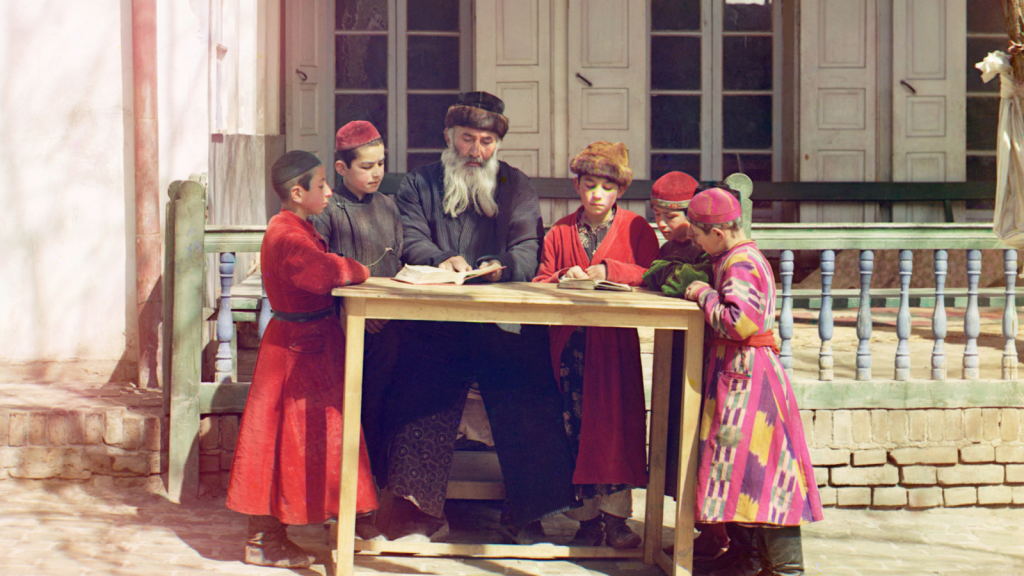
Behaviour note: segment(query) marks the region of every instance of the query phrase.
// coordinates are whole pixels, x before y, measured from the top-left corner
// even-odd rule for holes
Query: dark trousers
[[[477,381],[488,414],[514,524],[520,526],[548,515],[569,509],[575,502],[572,480],[574,461],[562,421],[562,402],[551,367],[549,338],[547,326],[522,326],[521,334],[508,333],[491,324],[424,322],[409,322],[403,335],[402,349],[395,368],[385,416],[385,427],[391,434],[402,425],[448,408],[460,401],[469,381]]]
[[[387,443],[384,421],[385,408],[393,370],[399,355],[404,322],[391,320],[376,334],[365,333],[364,338],[364,350],[361,422],[374,477],[380,480],[386,476],[387,461],[386,457]]]

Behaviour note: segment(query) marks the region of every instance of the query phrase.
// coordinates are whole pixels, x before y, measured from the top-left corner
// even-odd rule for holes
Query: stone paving
[[[286,570],[249,567],[239,561],[246,517],[224,509],[223,498],[201,500],[184,507],[138,488],[104,489],[89,483],[11,480],[0,481],[0,576],[136,575],[188,576],[209,573],[246,575],[287,574]],[[825,521],[805,529],[804,548],[808,574],[872,576],[879,575],[974,574],[993,576],[1024,574],[1024,508],[972,509],[937,509],[917,512],[828,509]],[[636,561],[589,561],[585,562],[417,558],[406,556],[360,556],[357,561],[358,574],[561,575],[656,576],[661,571]],[[318,554],[323,563],[294,574],[326,574],[331,568],[325,530],[319,526],[291,528],[294,539]],[[481,510],[494,510],[485,503],[461,504],[451,513],[464,523]],[[545,521],[545,527],[565,538],[566,526]],[[643,511],[642,489],[635,492],[635,509]]]

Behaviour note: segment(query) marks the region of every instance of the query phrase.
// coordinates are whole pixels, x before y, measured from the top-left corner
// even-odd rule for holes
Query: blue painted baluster
[[[975,380],[979,378],[979,363],[977,341],[980,331],[980,318],[978,306],[978,286],[981,269],[981,250],[973,249],[967,252],[968,303],[964,319],[964,330],[966,341],[963,358],[963,380]]]
[[[835,252],[831,250],[822,250],[820,266],[822,290],[821,295],[821,306],[819,314],[819,324],[818,328],[821,345],[819,353],[819,381],[832,381],[834,377],[834,362],[831,341],[833,334],[833,324],[831,286],[833,278],[835,265]]]
[[[221,288],[220,307],[217,318],[217,326],[216,333],[219,343],[216,355],[215,366],[215,382],[222,383],[232,381],[233,363],[232,359],[231,342],[234,337],[234,330],[231,300],[231,291],[235,262],[235,253],[221,253],[219,270],[221,281]]]
[[[780,275],[782,283],[782,304],[779,331],[781,339],[780,354],[780,363],[791,378],[793,363],[791,341],[794,329],[791,288],[794,271],[794,253],[790,250],[783,250],[780,259]]]
[[[945,285],[948,268],[948,254],[946,250],[939,249],[934,251],[935,295],[935,301],[932,319],[932,329],[934,342],[931,363],[931,376],[933,380],[945,380],[947,375],[947,362],[944,347],[944,341],[947,335],[947,320],[945,308]]]
[[[895,360],[895,379],[901,381],[910,380],[910,361],[908,340],[910,333],[911,322],[909,310],[909,286],[912,273],[913,255],[911,250],[899,250],[900,304],[897,316],[897,329],[898,343]]]
[[[262,339],[266,328],[272,316],[272,312],[266,292],[265,287],[261,287],[261,295],[262,293],[260,308],[260,312],[258,322],[258,335],[261,341]]]
[[[862,381],[871,380],[871,360],[870,339],[872,332],[872,318],[870,302],[870,286],[873,269],[873,250],[861,250],[859,266],[861,279],[860,302],[857,319],[857,334],[859,342],[856,358],[856,379]]]
[[[1003,319],[1003,335],[1005,342],[1002,364],[1002,379],[1007,380],[1016,380],[1018,371],[1018,361],[1015,342],[1018,330],[1015,300],[1015,284],[1018,267],[1017,262],[1017,250],[1012,249],[1004,251],[1004,270],[1006,285],[1006,296]]]

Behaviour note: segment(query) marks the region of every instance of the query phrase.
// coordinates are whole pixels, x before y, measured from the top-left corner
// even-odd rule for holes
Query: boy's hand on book
[[[701,289],[710,287],[708,283],[700,281],[693,281],[687,288],[684,294],[684,298],[688,300],[695,301],[697,300],[697,295]]]
[[[366,319],[365,323],[365,327],[366,331],[370,334],[376,334],[380,332],[385,324],[389,321],[385,319]]]
[[[490,282],[497,282],[501,280],[502,276],[502,268],[485,275],[479,277],[485,281]],[[501,266],[501,262],[497,260],[492,260],[481,263],[480,267],[484,268],[491,265],[496,265]]]
[[[607,280],[607,268],[606,264],[603,263],[588,267],[586,271],[586,276],[593,280]]]
[[[579,266],[574,266],[569,268],[563,276],[563,278],[576,279],[588,279],[589,277],[587,273]]]
[[[465,272],[473,269],[461,255],[456,255],[440,263],[437,267],[446,270],[456,272]]]

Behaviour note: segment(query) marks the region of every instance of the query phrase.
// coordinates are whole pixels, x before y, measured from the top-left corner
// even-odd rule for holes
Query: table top
[[[699,309],[695,303],[681,299],[668,297],[659,292],[636,287],[630,292],[599,290],[558,289],[557,284],[520,282],[482,283],[468,284],[460,286],[451,284],[437,285],[414,285],[396,281],[390,278],[370,278],[365,283],[332,289],[332,295],[347,298],[399,300],[443,301],[453,303],[468,303],[473,302],[511,304],[570,305],[591,305],[609,308],[689,312]]]

